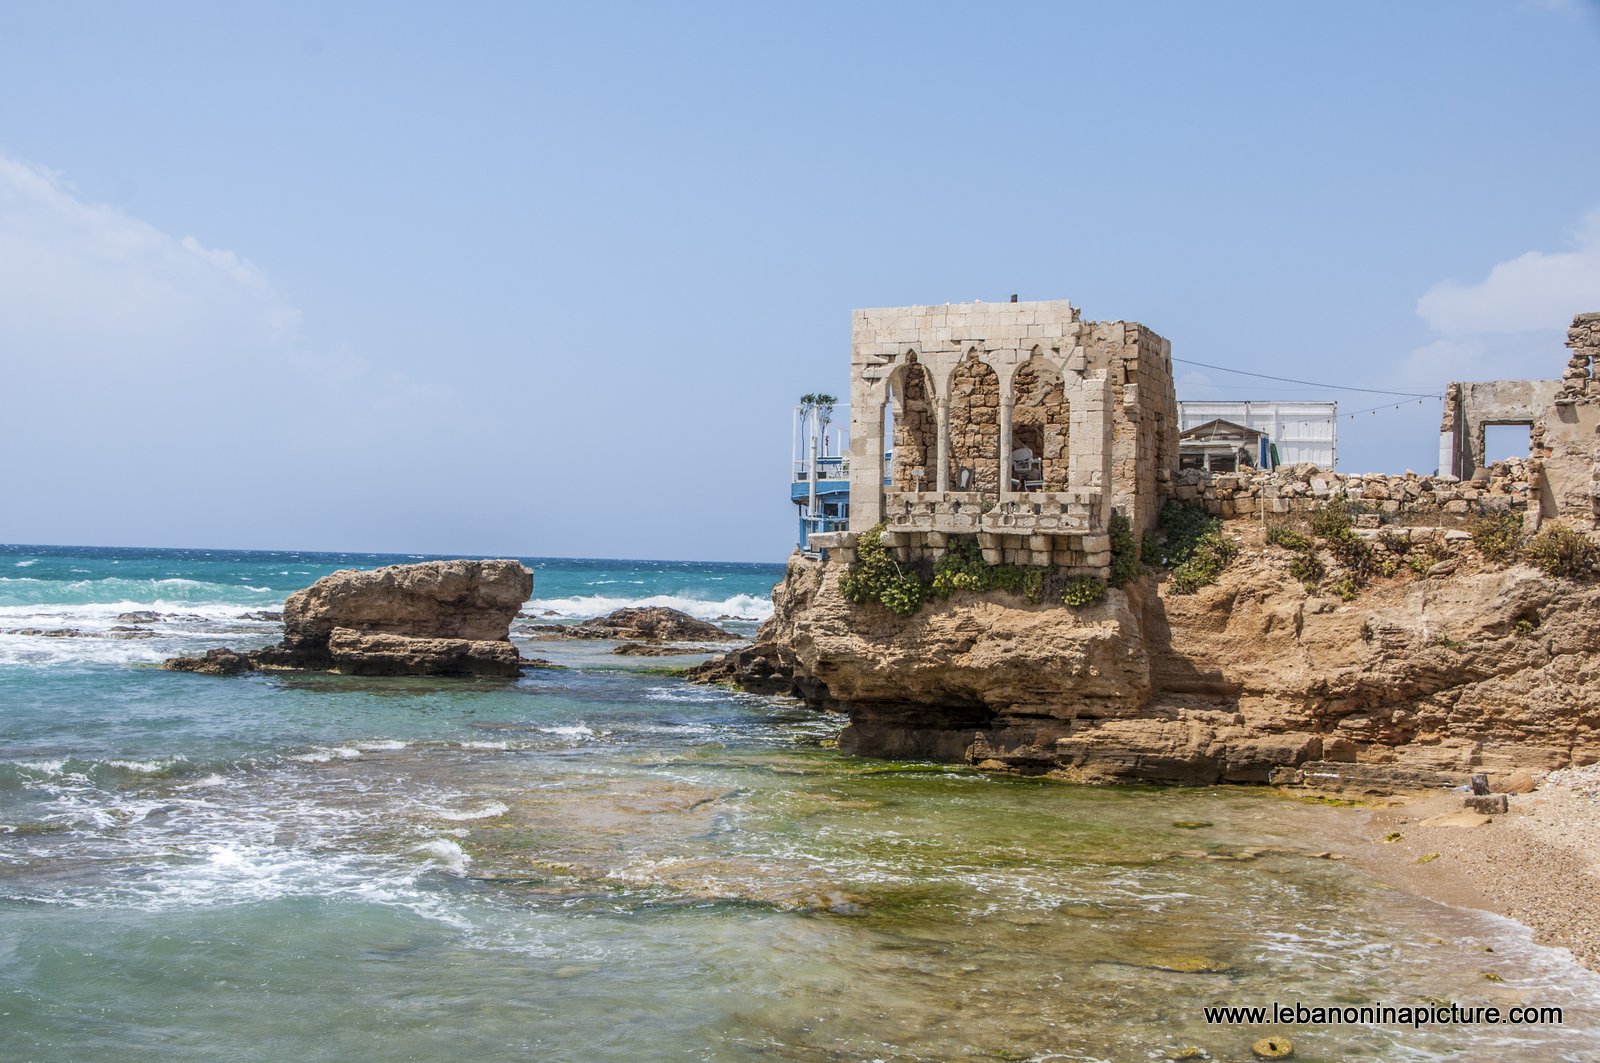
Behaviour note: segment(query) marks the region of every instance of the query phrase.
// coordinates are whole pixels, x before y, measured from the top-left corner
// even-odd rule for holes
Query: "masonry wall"
[[[1600,530],[1600,313],[1584,313],[1574,318],[1565,344],[1572,352],[1559,389],[1544,420],[1534,429],[1535,441],[1546,469],[1545,488],[1542,501],[1547,513],[1586,530]]]
[[[937,550],[937,535],[975,527],[996,538],[992,551],[1050,558],[1063,550],[1092,569],[1106,556],[1101,541],[1114,506],[1122,510],[1140,534],[1155,522],[1162,488],[1177,465],[1176,404],[1171,381],[1170,344],[1140,324],[1121,322],[1083,322],[1069,302],[971,304],[856,310],[852,329],[851,530],[859,532],[884,522],[912,548]],[[897,427],[893,483],[883,491],[883,403],[895,395],[897,424],[917,422],[916,439],[904,439]],[[1011,486],[1010,452],[1024,444],[1042,459],[1034,488]],[[934,455],[928,456],[924,401],[907,382],[912,364],[926,368],[935,428]],[[924,469],[918,492],[909,474],[911,465]],[[970,484],[960,484],[963,469],[971,469]]]
[[[1447,386],[1441,429],[1439,474],[1466,479],[1486,463],[1486,428],[1499,424],[1526,424],[1531,428],[1544,417],[1562,386],[1559,380],[1501,380],[1493,381],[1452,383]]]
[[[1512,460],[1492,465],[1483,479],[1462,480],[1452,476],[1341,474],[1306,465],[1279,468],[1272,472],[1246,470],[1230,474],[1208,474],[1203,470],[1181,470],[1173,479],[1172,494],[1177,500],[1200,505],[1214,515],[1228,518],[1257,516],[1268,519],[1307,514],[1338,500],[1355,504],[1388,524],[1464,528],[1483,512],[1508,509],[1525,513],[1527,524],[1536,525],[1539,518],[1538,500],[1543,474],[1538,460]]]

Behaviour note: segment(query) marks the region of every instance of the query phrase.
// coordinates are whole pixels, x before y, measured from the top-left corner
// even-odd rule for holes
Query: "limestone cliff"
[[[760,690],[790,692],[850,715],[840,748],[870,755],[928,757],[1090,781],[1271,782],[1385,788],[1464,779],[1464,774],[1600,761],[1600,586],[1547,577],[1531,567],[1490,565],[1463,543],[1456,559],[1424,576],[1408,571],[1374,582],[1351,602],[1309,593],[1289,572],[1290,555],[1264,545],[1260,524],[1234,520],[1227,528],[1245,547],[1217,584],[1181,597],[1149,576],[1084,609],[1028,604],[1015,596],[966,594],[929,603],[909,618],[845,600],[838,587],[845,565],[795,556],[774,596],[776,609],[753,647],[710,663],[700,674]]]

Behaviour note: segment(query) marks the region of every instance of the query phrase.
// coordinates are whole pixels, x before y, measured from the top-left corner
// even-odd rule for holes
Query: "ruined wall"
[[[907,365],[897,378],[900,395],[897,405],[892,444],[893,455],[892,472],[894,491],[909,492],[934,489],[936,472],[937,421],[931,381],[925,368],[913,361]]]
[[[1545,416],[1562,384],[1553,380],[1501,380],[1451,383],[1447,388],[1441,425],[1439,473],[1467,479],[1486,463],[1486,428],[1491,425],[1524,424],[1530,426],[1530,454],[1533,426]]]
[[[1152,526],[1160,507],[1162,495],[1178,465],[1177,408],[1172,381],[1170,343],[1143,325],[1129,322],[1090,322],[1084,348],[1089,367],[1107,371],[1113,396],[1111,505],[1129,518],[1138,530]]]
[[[1337,500],[1351,503],[1386,523],[1463,528],[1486,510],[1509,509],[1526,512],[1534,502],[1531,522],[1537,523],[1539,492],[1543,476],[1539,460],[1515,460],[1495,464],[1484,479],[1461,480],[1453,476],[1435,476],[1334,473],[1308,465],[1283,467],[1271,472],[1248,470],[1227,474],[1208,474],[1203,470],[1182,470],[1173,478],[1172,495],[1179,501],[1200,505],[1212,514],[1226,518],[1258,516],[1266,519],[1309,513]]]
[[[884,521],[912,532],[965,533],[978,523],[987,534],[1030,541],[1004,543],[994,549],[1051,557],[1064,548],[1092,571],[1106,555],[1100,542],[1115,505],[1121,507],[1139,535],[1153,524],[1161,502],[1159,492],[1177,463],[1176,415],[1168,343],[1141,325],[1121,322],[1086,323],[1066,300],[855,310],[852,334],[850,529],[859,533]],[[882,447],[885,402],[913,361],[927,369],[934,422],[933,449],[920,419],[915,440],[897,439],[894,481],[885,492]],[[1035,487],[1012,486],[1012,450],[1025,445],[1042,460]],[[927,468],[919,494],[909,472]],[[961,469],[971,469],[971,483],[962,491]]]
[[[1013,447],[1028,446],[1041,461],[1042,491],[1058,491],[1065,489],[1069,484],[1070,404],[1064,395],[1060,373],[1041,359],[1035,358],[1017,368],[1013,376]]]
[[[975,477],[970,490],[994,494],[999,488],[999,419],[1000,389],[998,376],[994,370],[974,355],[961,362],[951,375],[949,429],[949,481],[952,490],[958,489],[960,470],[964,467],[972,468]]]
[[[1534,438],[1546,470],[1546,485],[1542,500],[1546,515],[1558,517],[1585,530],[1600,530],[1600,313],[1585,313],[1574,318],[1566,342],[1572,353],[1559,390],[1542,422],[1535,427]]]

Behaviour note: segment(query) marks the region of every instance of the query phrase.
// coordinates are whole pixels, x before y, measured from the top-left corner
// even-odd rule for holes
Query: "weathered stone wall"
[[[1532,427],[1545,416],[1561,385],[1555,380],[1502,380],[1452,383],[1447,387],[1441,424],[1439,474],[1468,479],[1486,463],[1486,427],[1498,424],[1527,424],[1530,428],[1530,454],[1532,450]]]
[[[1494,464],[1481,479],[1460,480],[1453,476],[1435,476],[1335,473],[1307,465],[1283,467],[1271,472],[1248,470],[1226,474],[1208,474],[1203,470],[1181,470],[1172,481],[1171,495],[1179,501],[1198,504],[1215,515],[1227,518],[1257,516],[1268,518],[1309,513],[1337,500],[1347,502],[1387,523],[1462,528],[1486,510],[1511,509],[1526,512],[1534,501],[1530,521],[1538,522],[1537,500],[1543,473],[1537,460],[1513,460]]]
[[[1066,489],[1069,483],[1070,404],[1065,397],[1060,373],[1041,358],[1032,358],[1013,373],[1013,441],[1016,447],[1028,446],[1041,461],[1042,491],[1058,491]]]
[[[1586,530],[1600,530],[1600,313],[1578,314],[1568,332],[1567,346],[1573,350],[1560,389],[1543,421],[1535,427],[1534,438],[1547,472],[1542,502],[1547,515],[1554,515]]]
[[[960,488],[960,471],[963,467],[972,468],[974,477],[971,489],[981,493],[996,493],[999,485],[999,420],[1000,390],[998,374],[974,354],[959,364],[950,377],[949,448],[949,483],[953,491]]]
[[[1569,328],[1566,346],[1573,351],[1563,377],[1560,399],[1600,401],[1600,311],[1577,315]]]
[[[904,367],[898,378],[901,395],[897,405],[892,446],[894,457],[892,468],[894,490],[904,492],[934,490],[936,470],[937,423],[931,384],[926,369],[914,361]]]
[[[1170,343],[1141,324],[1126,322],[1090,322],[1084,348],[1089,368],[1106,370],[1111,384],[1113,403],[1111,505],[1129,518],[1137,530],[1152,526],[1160,507],[1162,491],[1178,464],[1177,409],[1171,371]]]
[[[1124,322],[1086,323],[1066,301],[904,307],[855,311],[852,333],[851,449],[851,528],[858,533],[888,520],[917,524],[916,530],[951,531],[970,517],[954,508],[961,494],[960,469],[973,470],[969,488],[996,534],[1024,538],[1103,533],[1116,505],[1141,533],[1153,524],[1161,502],[1160,491],[1177,464],[1176,404],[1171,381],[1170,344],[1143,326]],[[885,403],[900,376],[912,362],[927,368],[935,417],[934,460],[928,463],[926,434],[911,449],[896,440],[896,471],[885,493],[882,447]],[[1011,488],[1011,455],[1025,445],[1043,459],[1037,489]],[[948,504],[928,509],[901,468],[931,466],[920,491]],[[1065,508],[1089,518],[1087,531],[1059,527]],[[994,549],[1049,554],[1057,545],[1009,544]],[[1090,558],[1104,556],[1104,550],[1078,551]]]

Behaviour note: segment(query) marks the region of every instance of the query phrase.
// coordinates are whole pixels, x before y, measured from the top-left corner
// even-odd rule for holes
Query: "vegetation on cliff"
[[[1384,528],[1364,536],[1355,527],[1360,508],[1337,499],[1311,515],[1303,527],[1287,523],[1275,524],[1266,529],[1266,543],[1294,554],[1288,570],[1310,593],[1322,589],[1331,572],[1335,578],[1324,589],[1346,601],[1353,601],[1377,578],[1389,578],[1405,568],[1424,576],[1455,556],[1443,532],[1431,532],[1422,537],[1407,529]],[[1521,511],[1501,508],[1481,513],[1470,525],[1470,539],[1482,560],[1496,566],[1527,562],[1548,576],[1581,580],[1600,576],[1600,547],[1590,538],[1565,526],[1551,525],[1533,537],[1525,533]]]
[[[882,524],[859,535],[856,545],[856,558],[839,584],[845,599],[858,604],[874,601],[898,616],[913,616],[929,598],[943,599],[962,591],[983,593],[997,591],[1018,595],[1033,605],[1048,600],[1075,607],[1098,603],[1106,598],[1107,583],[1091,575],[1068,576],[1056,568],[986,562],[976,536],[953,536],[944,552],[931,567],[900,563],[882,539]],[[1125,559],[1119,567],[1114,537],[1112,569],[1114,580],[1120,571],[1123,581],[1136,577],[1139,570],[1136,546],[1131,565]],[[1131,547],[1132,537],[1126,521],[1122,521],[1122,536]]]
[[[1157,535],[1147,537],[1143,553],[1145,559],[1171,569],[1170,590],[1179,594],[1191,594],[1203,587],[1216,583],[1225,567],[1238,555],[1238,547],[1223,534],[1221,519],[1211,515],[1200,507],[1169,501],[1160,512]]]

